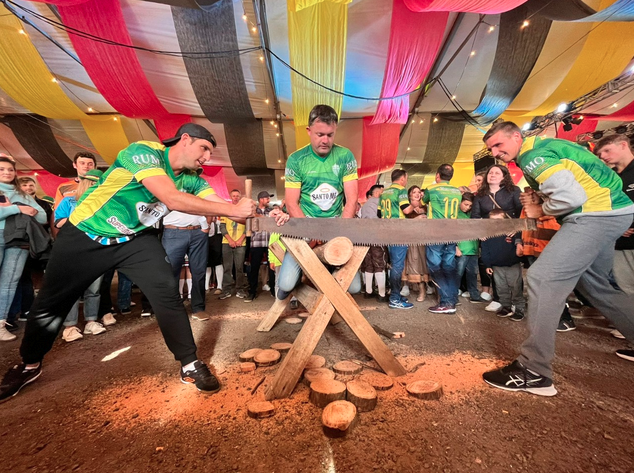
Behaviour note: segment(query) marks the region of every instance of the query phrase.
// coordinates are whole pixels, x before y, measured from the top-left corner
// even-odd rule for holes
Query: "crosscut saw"
[[[273,218],[252,218],[252,231],[264,231],[294,238],[328,241],[336,237],[346,237],[356,244],[361,245],[391,246],[400,245],[423,245],[453,243],[469,240],[480,240],[503,235],[508,235],[527,230],[536,230],[536,223],[534,219],[396,219],[290,218],[286,224],[278,226]]]

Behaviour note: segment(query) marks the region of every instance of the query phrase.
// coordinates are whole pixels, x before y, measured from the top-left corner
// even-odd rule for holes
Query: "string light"
[[[434,122],[438,122],[438,118],[436,117],[435,116],[433,122],[436,123]]]
[[[613,108],[617,108],[618,107],[618,103],[614,103],[612,106]]]
[[[424,120],[422,119],[420,119],[419,124],[423,124],[424,122]]]
[[[272,119],[270,122],[271,125],[274,125],[275,123]]]
[[[257,29],[254,25],[251,29],[252,32],[255,33],[257,32]]]
[[[275,127],[273,128],[278,128],[278,125],[276,124],[272,125]]]
[[[19,34],[24,35],[26,35],[26,33],[24,29],[20,29],[19,32]]]
[[[260,56],[259,59],[261,62],[264,62],[264,57],[262,56]]]
[[[488,32],[490,33],[494,31],[495,30],[495,26],[491,25],[493,26],[490,26]]]
[[[94,109],[90,107],[88,108],[88,112],[94,112]]]
[[[50,80],[54,83],[56,83],[59,81],[54,77]]]
[[[115,121],[118,121],[118,118],[117,117],[113,117],[114,122]]]
[[[247,21],[247,16],[248,15],[244,14],[242,16],[243,21],[247,22],[245,21]]]
[[[410,151],[412,149],[409,147],[408,146],[407,151]]]
[[[281,180],[285,180],[285,176],[281,176]]]
[[[521,28],[523,29],[529,26],[529,24],[530,24],[528,20],[525,20],[522,24]]]
[[[281,159],[278,159],[278,163],[281,163],[282,162]]]
[[[269,98],[265,99],[265,103],[268,104],[269,104],[269,99],[267,99]]]
[[[473,56],[471,57],[475,56],[476,52],[475,51],[471,51],[470,56]]]
[[[452,95],[452,100],[456,100],[456,96],[454,95]]]
[[[279,137],[280,135],[280,133],[276,133],[276,137]]]

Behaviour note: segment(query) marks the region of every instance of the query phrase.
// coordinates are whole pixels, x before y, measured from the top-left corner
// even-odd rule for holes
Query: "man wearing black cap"
[[[249,295],[245,298],[244,302],[251,302],[257,297],[257,289],[259,281],[259,269],[265,256],[268,256],[268,245],[270,236],[268,232],[253,232],[251,237],[250,256],[250,271],[248,276],[249,286]],[[272,210],[268,206],[270,202],[270,198],[274,196],[265,191],[261,191],[257,197],[258,201],[258,205],[256,209],[256,217],[268,217]]]
[[[100,185],[89,189],[82,197],[76,209],[60,232],[47,267],[44,284],[33,304],[20,351],[23,361],[9,370],[0,384],[0,401],[16,395],[21,388],[37,379],[41,373],[43,356],[50,350],[66,316],[74,302],[95,279],[110,269],[117,269],[136,283],[151,302],[167,346],[181,364],[181,382],[194,384],[201,392],[212,393],[221,389],[218,381],[198,358],[190,324],[179,294],[177,284],[163,248],[152,230],[153,226],[169,209],[205,216],[227,215],[241,220],[254,214],[255,203],[246,198],[237,205],[228,204],[215,195],[214,190],[196,173],[209,158],[217,142],[206,128],[190,123],[180,127],[175,137],[162,142],[136,142],[124,149],[100,180]],[[77,261],[82,262],[82,271],[72,271]],[[286,220],[285,214],[275,218],[281,224]]]

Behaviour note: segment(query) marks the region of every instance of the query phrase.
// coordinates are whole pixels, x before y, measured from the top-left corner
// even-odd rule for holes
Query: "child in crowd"
[[[466,272],[466,283],[470,298],[470,303],[480,303],[484,302],[478,289],[478,283],[477,279],[478,273],[479,240],[470,240],[466,241],[458,242],[456,250],[457,264],[457,283],[460,287],[460,282]],[[462,196],[462,200],[459,207],[458,219],[470,219],[469,213],[473,202],[473,194],[469,192],[465,192]]]
[[[497,312],[497,317],[509,317],[516,322],[524,319],[525,302],[523,290],[522,268],[518,251],[517,246],[522,244],[521,238],[519,234],[512,237],[505,236],[495,237],[481,242],[482,257],[487,273],[493,276],[502,307]],[[503,219],[508,217],[502,209],[493,209],[488,216],[492,219]]]

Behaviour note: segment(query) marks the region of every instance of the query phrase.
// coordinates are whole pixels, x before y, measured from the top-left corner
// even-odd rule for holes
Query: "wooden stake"
[[[363,367],[351,361],[341,361],[332,366],[335,373],[343,375],[352,375],[360,373],[362,371]]]
[[[419,380],[411,383],[406,386],[406,390],[407,390],[409,394],[419,399],[428,400],[438,400],[442,397],[443,393],[442,386],[438,383],[433,381],[423,380]]]
[[[325,434],[330,437],[340,437],[345,435],[354,424],[357,417],[357,409],[353,404],[347,401],[334,401],[326,406],[322,414],[322,423]]]
[[[281,357],[281,353],[276,350],[272,349],[265,349],[257,353],[254,357],[255,364],[259,367],[265,367],[274,365],[278,363]]]
[[[348,262],[352,255],[353,249],[353,244],[347,237],[337,237],[322,245],[315,247],[313,250],[319,259],[326,264],[334,266],[340,266]]]
[[[333,380],[321,379],[311,383],[310,390],[309,400],[318,407],[323,408],[330,403],[337,400],[345,400],[346,396],[346,385],[339,381]]]
[[[247,350],[239,355],[239,358],[241,362],[252,362],[255,356],[258,353],[263,350],[259,348],[254,348]]]
[[[252,418],[259,419],[270,417],[274,415],[275,411],[275,407],[271,402],[265,401],[258,401],[247,404],[247,408],[248,416]]]
[[[376,406],[377,402],[377,393],[374,387],[366,382],[359,380],[353,380],[346,383],[347,392],[346,399],[354,404],[357,408],[359,412],[365,412],[373,410]]]

